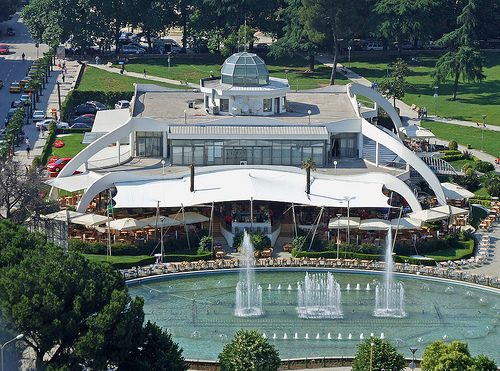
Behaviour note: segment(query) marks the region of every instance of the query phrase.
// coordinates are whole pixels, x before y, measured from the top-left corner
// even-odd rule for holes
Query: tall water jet
[[[245,230],[244,234],[240,258],[240,264],[245,268],[240,271],[240,278],[236,288],[236,307],[234,313],[235,316],[240,317],[257,317],[263,315],[262,304],[262,288],[259,284],[255,282],[254,269],[255,262],[253,245],[247,232]]]
[[[335,318],[343,318],[343,314],[341,308],[341,296],[340,285],[334,279],[333,274],[329,273],[320,273],[306,274],[304,282],[298,282],[298,302],[297,313],[300,318],[314,319]]]
[[[406,316],[406,312],[404,310],[404,288],[401,282],[394,283],[392,244],[392,233],[389,227],[386,238],[386,258],[384,283],[380,284],[377,284],[375,292],[375,307],[374,316],[381,317],[402,318]]]

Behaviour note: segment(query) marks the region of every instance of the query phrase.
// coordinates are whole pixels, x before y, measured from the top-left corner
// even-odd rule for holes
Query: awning
[[[100,215],[91,213],[87,214],[84,214],[80,216],[71,219],[71,223],[82,225],[91,226],[102,224],[106,222],[107,222],[108,218],[105,216]]]
[[[140,219],[141,222],[145,223],[152,228],[162,228],[179,225],[182,223],[178,221],[168,217],[162,216],[152,216],[154,217],[143,218],[145,219]]]
[[[449,199],[467,199],[471,198],[475,196],[475,194],[460,186],[454,183],[444,182],[446,183],[441,183],[445,196]]]
[[[54,178],[50,178],[44,182],[51,186],[58,188],[63,189],[69,192],[73,192],[81,190],[90,187],[94,182],[102,177],[102,175],[95,173],[91,172],[89,173],[77,174],[67,177],[60,178],[58,177]]]
[[[443,220],[454,216],[465,215],[469,213],[468,209],[464,209],[448,205],[443,205],[435,208],[423,210],[409,214],[408,216],[415,219],[419,219],[425,222],[425,221],[429,222]]]
[[[125,231],[140,229],[145,227],[149,225],[148,224],[139,220],[132,218],[124,218],[122,219],[114,220],[109,223],[110,230],[111,229]]]
[[[434,138],[435,136],[431,131],[427,129],[417,125],[409,125],[411,126],[402,127],[401,126],[400,131],[404,133],[407,137],[412,138]]]
[[[359,229],[362,230],[389,230],[391,227],[391,222],[387,220],[381,219],[365,219],[367,220],[362,220],[360,223]]]
[[[205,222],[210,220],[209,218],[201,214],[194,212],[180,212],[176,214],[171,214],[170,213],[169,218],[174,219],[174,220],[179,222],[179,224],[193,224]]]
[[[359,228],[360,222],[360,218],[358,217],[350,217],[349,219],[346,217],[341,217],[339,218],[331,218],[329,222],[328,227],[330,229],[337,229],[335,228],[347,229],[347,227],[355,229]]]
[[[350,207],[388,207],[388,198],[382,193],[383,183],[357,180],[345,180],[317,177],[312,172],[311,192],[308,196],[305,191],[306,181],[305,171],[297,172],[249,168],[242,165],[241,169],[223,170],[197,174],[195,178],[195,191],[190,193],[190,176],[174,179],[143,181],[121,182],[114,183],[118,191],[114,198],[117,208],[162,207],[186,207],[220,202],[245,200],[270,201],[289,203],[293,202],[297,205],[303,205],[333,207],[347,207],[346,197],[350,197]]]
[[[406,217],[404,217],[400,219],[395,219],[391,220],[391,225],[392,229],[418,229],[422,227],[423,223],[423,221],[419,219],[417,219]]]

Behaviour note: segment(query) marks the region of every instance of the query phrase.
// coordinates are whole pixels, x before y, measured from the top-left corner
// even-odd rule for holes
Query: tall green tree
[[[286,0],[287,5],[278,11],[277,15],[283,25],[284,35],[271,45],[270,51],[270,55],[278,58],[284,56],[307,56],[309,61],[309,71],[312,72],[315,68],[315,56],[319,49],[318,45],[314,43],[308,38],[308,34],[305,30],[300,18],[299,13],[302,7],[302,0]]]
[[[352,20],[356,13],[354,6],[355,2],[346,0],[302,0],[303,5],[299,12],[301,23],[303,24],[309,40],[317,45],[321,45],[322,49],[327,50],[333,57],[333,63],[330,81],[330,85],[335,84],[335,74],[337,66],[339,47],[339,38],[350,34],[349,30],[352,23]]]
[[[440,341],[436,341],[428,346],[424,351],[421,366],[422,371],[438,371],[445,370],[449,371],[474,370],[475,362],[471,356],[467,344],[459,341],[455,341],[447,344]]]
[[[413,38],[416,43],[418,36],[424,27],[426,20],[430,20],[433,1],[429,0],[378,0],[374,10],[380,17],[380,22],[379,29],[381,33],[386,39],[397,41],[398,47],[398,57],[402,58],[402,45],[404,40]]]
[[[483,73],[484,61],[479,49],[479,44],[476,33],[478,25],[476,0],[469,0],[459,17],[457,18],[458,28],[444,35],[437,43],[446,47],[448,51],[436,62],[435,69],[432,74],[435,80],[435,84],[439,84],[445,81],[447,77],[453,78],[453,89],[452,100],[456,100],[458,87],[458,83],[460,78],[465,82],[470,82],[481,81],[487,77]]]
[[[277,371],[281,364],[278,350],[272,345],[257,331],[250,331],[241,329],[236,333],[232,342],[225,345],[222,352],[218,355],[221,371]]]
[[[2,9],[2,12],[0,12],[0,22],[8,20],[10,16],[16,12],[16,10],[18,2],[17,0],[0,0],[0,9]]]
[[[392,64],[393,71],[392,69],[391,75],[389,79],[385,79],[378,84],[378,87],[382,94],[389,99],[393,98],[393,105],[396,109],[396,99],[400,99],[404,97],[405,91],[409,89],[415,91],[417,90],[413,85],[407,82],[406,78],[410,75],[411,71],[408,67],[406,62],[402,59],[398,58],[396,62]]]
[[[358,350],[352,365],[352,370],[355,371],[383,370],[399,371],[404,370],[406,362],[402,354],[397,352],[397,350],[389,341],[374,337],[370,337],[363,342],[357,345]]]

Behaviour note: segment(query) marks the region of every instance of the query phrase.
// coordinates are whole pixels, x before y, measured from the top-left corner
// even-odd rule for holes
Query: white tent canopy
[[[429,222],[443,220],[451,217],[468,214],[469,212],[468,210],[448,205],[443,205],[435,208],[423,210],[409,214],[408,216],[415,219],[420,219],[420,220]]]
[[[171,218],[163,216],[155,216],[146,218],[139,220],[144,223],[153,228],[159,228],[164,227],[162,228],[179,225],[182,223],[172,218]]]
[[[359,229],[362,230],[389,230],[390,227],[391,229],[391,222],[387,220],[381,219],[365,219],[367,220],[362,220],[360,223]]]
[[[109,219],[105,216],[100,215],[96,214],[90,213],[88,214],[84,214],[80,216],[71,219],[71,223],[89,226],[92,226],[102,224],[104,223]]]
[[[412,138],[434,138],[435,136],[431,131],[427,129],[417,125],[409,125],[411,126],[401,127],[400,129],[407,137]]]
[[[329,222],[328,227],[330,229],[337,229],[335,228],[347,229],[347,227],[354,229],[359,228],[360,222],[360,218],[358,217],[350,217],[349,219],[346,217],[341,217],[339,218],[331,218]]]
[[[441,185],[445,194],[445,196],[449,199],[467,199],[471,198],[475,196],[475,194],[462,187],[458,185],[453,183],[445,182],[446,183],[441,183]]]
[[[186,176],[176,179],[170,179],[123,182],[116,182],[117,194],[114,198],[117,208],[160,207],[184,207],[228,201],[251,200],[262,201],[293,202],[297,205],[304,205],[332,207],[347,207],[346,197],[357,195],[350,200],[350,207],[388,207],[388,198],[382,193],[383,183],[366,181],[350,180],[335,180],[312,176],[311,192],[308,196],[305,191],[306,179],[305,172],[288,172],[284,171],[250,168],[215,171],[197,174],[195,178],[195,191],[190,193],[190,177]]]
[[[145,227],[149,225],[148,224],[139,220],[132,218],[124,218],[122,219],[114,220],[109,223],[110,230],[111,229],[125,231],[140,229]]]
[[[400,219],[395,219],[391,220],[391,225],[392,229],[418,229],[422,227],[423,223],[423,221],[419,219],[415,219],[407,217],[404,217]]]
[[[73,222],[73,219],[85,215],[85,214],[79,212],[68,210],[60,210],[60,211],[53,213],[41,216],[42,218],[51,219],[62,221],[66,221]]]
[[[173,219],[179,223],[177,224],[185,224],[193,224],[205,222],[210,220],[209,218],[201,214],[194,212],[180,212],[176,214],[171,214],[170,213],[169,218]]]

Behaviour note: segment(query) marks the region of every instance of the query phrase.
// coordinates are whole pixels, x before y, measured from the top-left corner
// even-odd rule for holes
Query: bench
[[[113,65],[113,63],[112,62],[108,62],[107,65],[107,67],[112,67]]]

